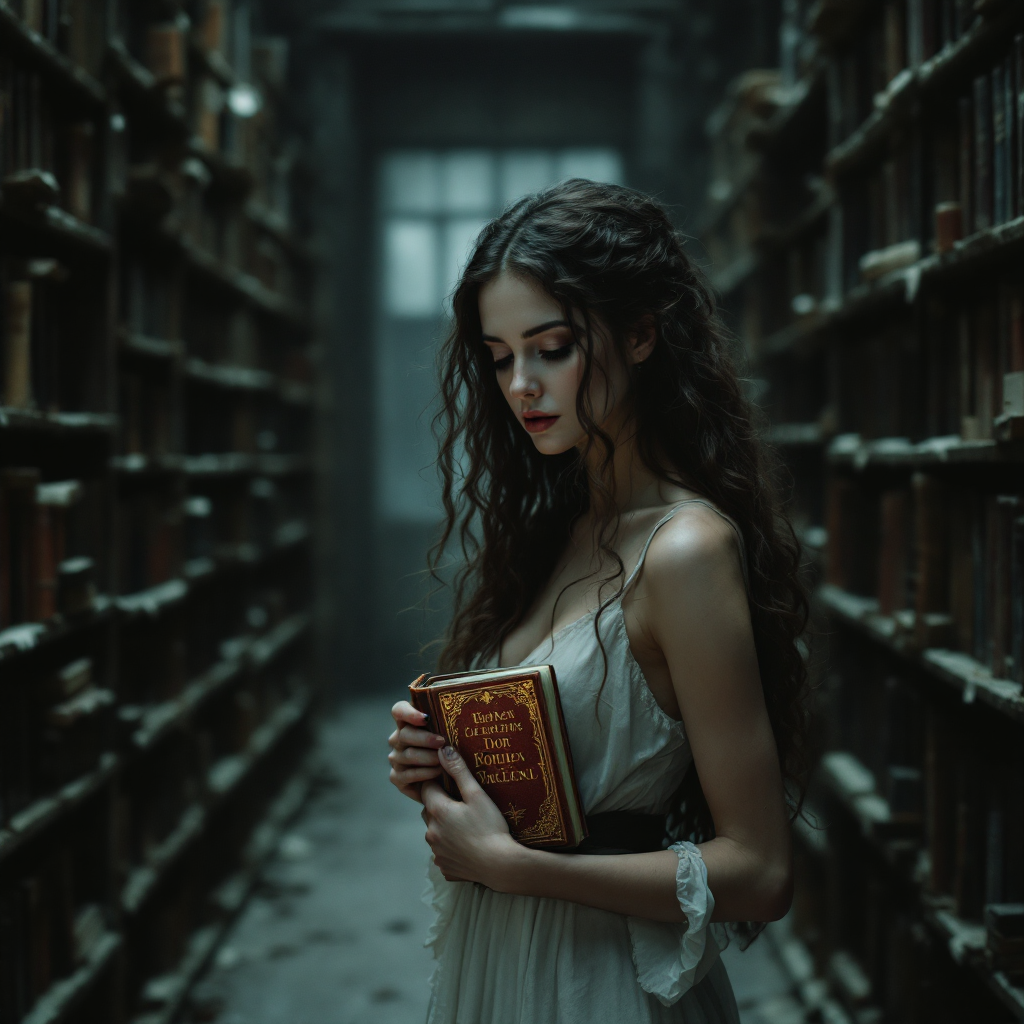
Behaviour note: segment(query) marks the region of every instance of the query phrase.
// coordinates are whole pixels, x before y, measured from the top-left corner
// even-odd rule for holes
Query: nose
[[[510,384],[510,396],[517,398],[536,398],[540,392],[540,385],[534,374],[529,360],[516,358],[513,365],[513,375]]]

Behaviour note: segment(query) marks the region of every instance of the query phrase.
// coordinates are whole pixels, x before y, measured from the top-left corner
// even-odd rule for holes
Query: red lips
[[[532,411],[523,413],[524,425],[527,430],[532,433],[540,433],[545,431],[551,427],[559,417],[556,415],[546,414],[539,412]]]

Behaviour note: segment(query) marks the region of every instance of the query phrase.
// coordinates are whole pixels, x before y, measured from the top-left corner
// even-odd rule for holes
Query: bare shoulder
[[[695,502],[681,508],[654,536],[646,560],[644,573],[652,590],[657,592],[667,588],[678,594],[681,589],[688,591],[702,591],[713,582],[717,591],[724,585],[729,590],[736,584],[743,590],[740,548],[735,530],[725,518],[707,505]]]

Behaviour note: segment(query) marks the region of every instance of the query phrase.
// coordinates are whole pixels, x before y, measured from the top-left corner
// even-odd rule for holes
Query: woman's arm
[[[707,514],[679,516],[661,530],[650,549],[641,586],[634,599],[646,640],[663,653],[716,829],[716,838],[700,846],[715,902],[715,920],[772,920],[785,914],[791,899],[790,836],[776,749],[763,697],[743,583],[731,528]],[[524,848],[511,839],[504,819],[456,755],[440,760],[460,785],[464,802],[451,801],[434,781],[423,784],[427,838],[445,877],[479,881],[496,890],[563,899],[629,915],[676,921],[684,919],[675,893],[676,854],[670,851],[614,856],[557,854]]]

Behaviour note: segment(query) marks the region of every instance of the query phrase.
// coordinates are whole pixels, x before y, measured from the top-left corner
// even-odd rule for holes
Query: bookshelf
[[[767,434],[787,463],[792,479],[790,510],[804,545],[814,616],[807,640],[819,756],[808,793],[808,820],[796,823],[797,889],[792,916],[768,930],[806,1011],[829,1021],[1024,1020],[1024,316],[1024,10],[1014,0],[783,0],[780,68],[748,70],[735,80],[708,123],[714,171],[700,235],[724,314],[745,355],[752,396],[766,412]]]
[[[259,6],[222,0],[13,0],[0,0],[0,1024],[153,1024],[174,1019],[311,783],[305,756],[318,695],[310,658],[315,333],[311,314],[318,259],[302,240],[310,224],[300,188],[301,148],[288,134],[286,40],[255,34]]]

